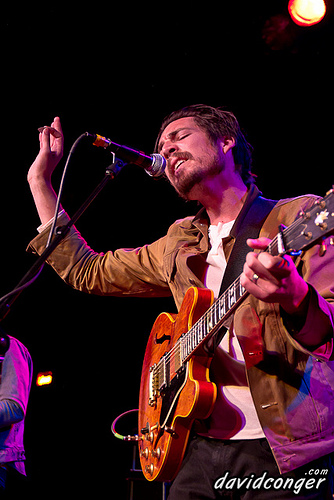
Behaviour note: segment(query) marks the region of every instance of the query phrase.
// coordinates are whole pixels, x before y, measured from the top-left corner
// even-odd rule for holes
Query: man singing
[[[235,312],[231,326],[215,350],[211,366],[211,379],[217,384],[217,398],[210,417],[194,430],[181,467],[170,489],[169,500],[229,498],[256,499],[296,498],[296,494],[284,487],[272,489],[230,488],[216,480],[226,473],[235,478],[258,477],[266,471],[266,478],[291,477],[296,481],[317,470],[328,470],[328,476],[321,483],[309,482],[301,492],[303,498],[331,498],[331,468],[329,455],[334,449],[334,425],[333,322],[334,318],[333,297],[334,248],[329,245],[326,254],[319,253],[319,245],[315,245],[293,260],[289,255],[275,256],[265,251],[281,224],[288,226],[315,202],[316,196],[306,196],[274,202],[261,197],[251,174],[251,151],[233,114],[224,110],[204,105],[192,105],[173,113],[163,121],[155,147],[167,160],[166,176],[179,195],[187,200],[197,200],[202,207],[197,215],[176,221],[160,240],[136,249],[121,249],[103,254],[93,251],[74,227],[48,259],[59,275],[74,288],[90,293],[119,296],[173,296],[178,310],[188,287],[210,288],[218,298],[224,276],[237,257],[233,252],[233,248],[246,255],[240,282],[249,294]],[[43,252],[56,203],[56,195],[52,187],[51,175],[62,156],[63,138],[59,117],[40,134],[40,151],[28,174],[28,180],[42,224],[39,235],[31,242],[30,248],[37,253]],[[68,222],[67,213],[61,210],[58,225]]]

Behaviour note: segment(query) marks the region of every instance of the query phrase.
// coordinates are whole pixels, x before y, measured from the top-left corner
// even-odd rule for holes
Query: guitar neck
[[[191,329],[187,332],[179,339],[180,365],[189,359],[194,352],[203,341],[207,341],[215,335],[227,321],[236,309],[243,301],[247,297],[248,293],[241,284],[240,280],[241,276],[238,276],[236,280],[228,287],[199,320],[193,325]],[[284,252],[279,252],[280,241],[281,235],[277,235],[269,244],[266,251],[273,255],[277,255]]]

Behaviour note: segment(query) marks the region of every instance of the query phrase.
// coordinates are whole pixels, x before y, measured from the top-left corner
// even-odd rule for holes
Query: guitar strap
[[[243,208],[237,218],[231,232],[231,236],[235,236],[235,242],[227,263],[220,290],[219,296],[221,296],[224,292],[235,280],[238,276],[242,273],[247,254],[250,250],[246,242],[247,238],[257,238],[264,223],[266,218],[277,202],[277,201],[264,198],[261,196],[259,190],[253,185]],[[227,330],[224,326],[215,337],[214,342],[214,349],[218,346]]]

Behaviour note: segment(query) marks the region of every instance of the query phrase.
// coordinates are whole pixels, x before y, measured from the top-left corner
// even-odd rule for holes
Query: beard
[[[184,159],[185,157],[193,162],[192,166],[188,169],[187,167],[182,170],[179,175],[175,176],[169,181],[181,198],[187,200],[196,199],[191,196],[191,193],[195,187],[199,187],[204,179],[214,177],[222,172],[225,167],[225,162],[223,153],[219,150],[215,152],[210,152],[202,158],[195,159],[190,153],[186,152],[174,153],[173,157],[178,156]]]

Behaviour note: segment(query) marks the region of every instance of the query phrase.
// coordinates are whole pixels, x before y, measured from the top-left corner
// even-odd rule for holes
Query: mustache
[[[189,152],[185,151],[177,151],[173,153],[172,153],[170,157],[168,158],[167,163],[168,164],[169,164],[171,160],[176,158],[179,159],[186,160],[190,160],[194,159],[193,155]]]
[[[185,151],[183,152],[179,152],[175,151],[177,152],[172,153],[171,158],[178,158],[186,160],[193,159],[193,155],[189,152]]]

